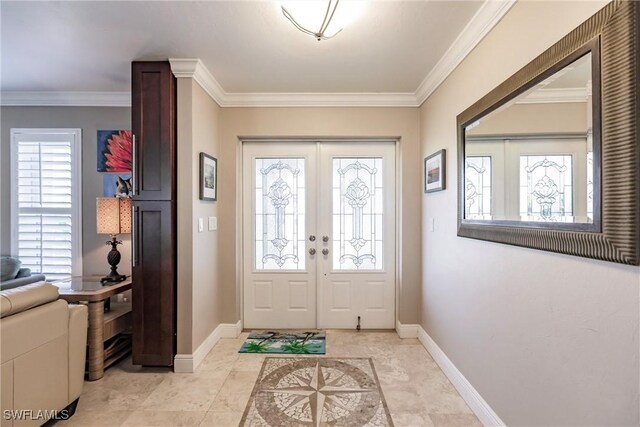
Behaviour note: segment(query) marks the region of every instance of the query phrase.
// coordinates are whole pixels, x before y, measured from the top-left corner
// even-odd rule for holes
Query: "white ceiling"
[[[148,2],[144,1],[96,2],[91,1],[47,2],[4,1],[0,2],[1,24],[1,91],[75,92],[80,91],[125,92],[130,90],[130,61],[135,60],[177,58],[199,58],[226,93],[414,93],[484,3],[477,1],[367,1],[363,15],[331,40],[319,42],[295,29],[282,15],[275,1],[190,1]]]

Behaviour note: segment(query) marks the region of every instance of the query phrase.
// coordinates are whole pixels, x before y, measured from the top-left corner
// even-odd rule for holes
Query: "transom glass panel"
[[[481,219],[486,218],[490,219],[491,215],[491,199],[492,195],[491,176],[492,172],[491,167],[491,156],[468,156],[466,159],[466,179],[465,206],[466,210],[465,214],[465,218],[470,219]]]
[[[255,163],[255,266],[256,270],[305,270],[305,158],[256,158]]]
[[[334,270],[383,270],[383,230],[384,218],[383,179],[382,158],[343,158],[335,157],[333,161],[332,211],[333,215],[333,253],[332,264]]]
[[[520,159],[520,213],[522,217],[534,221],[556,221],[560,222],[570,220],[573,215],[573,204],[572,155],[522,155]]]

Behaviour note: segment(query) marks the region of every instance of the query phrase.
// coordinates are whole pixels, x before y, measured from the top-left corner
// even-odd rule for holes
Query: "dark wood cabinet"
[[[134,364],[153,366],[172,366],[176,350],[176,167],[176,141],[177,135],[176,108],[176,80],[171,71],[169,61],[155,62],[132,62],[132,130],[135,140],[133,154],[133,204],[132,255],[133,269],[132,308],[133,330],[132,360]]]
[[[134,171],[133,190],[137,200],[175,200],[176,177],[175,173],[177,132],[176,125],[176,93],[177,85],[168,62],[132,62],[132,128],[135,139],[133,151],[134,163]]]
[[[175,260],[175,249],[174,204],[168,201],[133,201],[133,227],[135,235],[132,241],[133,285],[132,307],[133,311],[133,363],[143,365],[157,365],[172,366],[175,353],[175,303],[176,299],[175,278],[176,269]]]

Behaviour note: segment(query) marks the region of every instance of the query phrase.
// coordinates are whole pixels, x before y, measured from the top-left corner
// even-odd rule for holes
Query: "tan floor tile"
[[[242,419],[243,412],[208,412],[203,421],[201,422],[200,427],[237,427]]]
[[[163,382],[165,374],[131,374],[127,375],[110,373],[108,372],[105,377],[97,381],[91,382],[85,382],[82,394],[77,409],[78,412],[101,410],[132,410],[137,409],[144,400],[154,391],[157,386]]]
[[[141,405],[139,409],[148,410],[185,411],[206,411],[211,404],[227,378],[228,373],[224,371],[206,371],[194,374],[184,373],[177,374],[173,373],[166,376],[162,383],[158,385],[155,389]]]
[[[478,419],[472,414],[430,414],[431,420],[434,426],[439,427],[481,427],[482,425]]]
[[[139,410],[133,412],[125,421],[121,426],[150,427],[160,426],[175,427],[194,427],[199,425],[206,415],[206,411],[149,411]]]
[[[233,365],[232,369],[233,371],[256,372],[256,373],[260,371],[262,367],[264,361],[267,356],[260,354],[240,354],[238,358]]]
[[[62,426],[112,426],[122,425],[145,426],[167,425],[174,426],[237,426],[245,408],[266,355],[258,354],[237,354],[248,333],[244,332],[238,339],[221,339],[198,368],[195,374],[176,374],[165,368],[144,368],[132,365],[130,358],[107,370],[103,379],[93,382],[85,382],[77,413],[71,420],[56,424]],[[444,374],[418,341],[414,339],[400,339],[394,332],[362,332],[329,330],[327,334],[327,357],[372,357],[385,399],[397,427],[430,426],[479,426],[479,422]]]
[[[215,398],[209,410],[213,412],[243,412],[248,401],[258,376],[258,371],[247,372],[245,371],[232,371],[228,376],[224,384]]]
[[[395,427],[427,427],[434,426],[428,414],[422,414],[418,412],[404,413],[406,412],[396,413],[391,412],[391,416]]]
[[[121,426],[124,421],[131,415],[133,411],[102,411],[80,412],[77,411],[69,420],[56,422],[54,426],[59,427],[112,427]]]

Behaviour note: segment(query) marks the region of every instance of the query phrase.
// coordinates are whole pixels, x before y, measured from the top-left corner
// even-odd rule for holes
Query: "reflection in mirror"
[[[590,52],[476,121],[465,128],[465,209],[464,218],[468,220],[502,220],[535,222],[584,223],[591,224],[594,220],[594,174],[593,149],[592,63]]]

